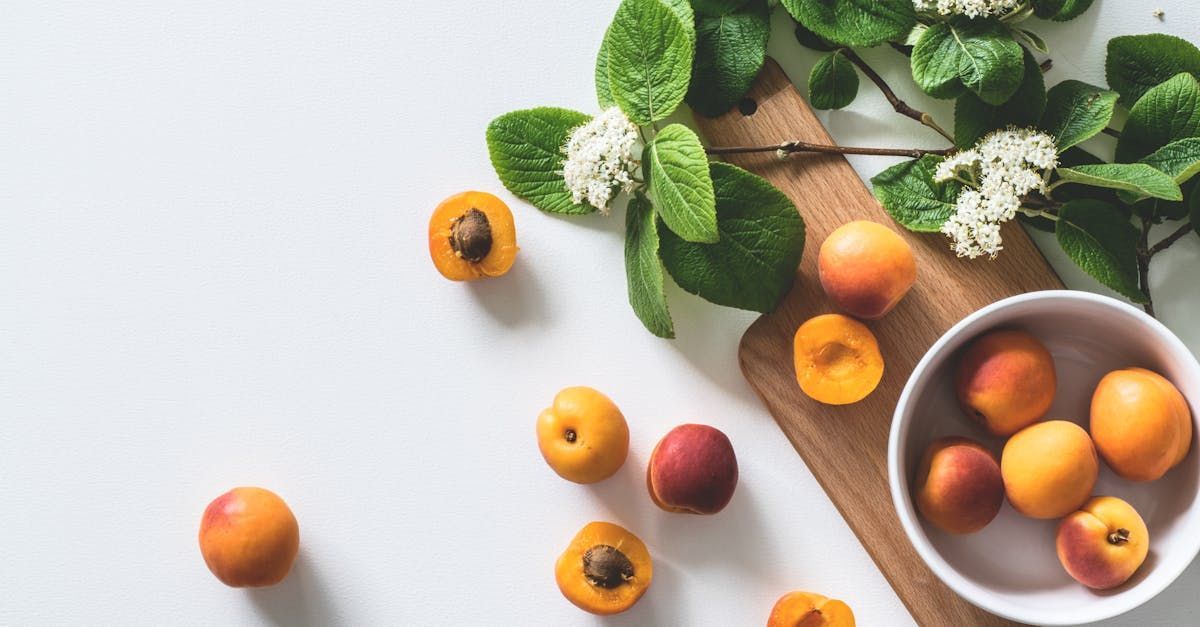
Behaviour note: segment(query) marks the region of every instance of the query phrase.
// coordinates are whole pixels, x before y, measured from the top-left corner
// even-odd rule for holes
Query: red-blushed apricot
[[[1102,590],[1114,588],[1126,582],[1138,569],[1147,558],[1150,539],[1149,532],[1141,516],[1126,501],[1113,497],[1097,497],[1092,499],[1078,511],[1064,518],[1059,524],[1056,537],[1056,549],[1060,562],[1072,577],[1089,588]]]
[[[882,379],[884,371],[884,361],[874,334],[861,322],[840,314],[827,314],[814,317],[799,326],[794,338],[794,366],[798,383],[804,393],[815,400],[829,405],[843,405],[858,402],[874,391]]]
[[[948,437],[933,441],[926,451],[917,472],[915,490],[917,508],[925,518],[937,527],[950,533],[965,534],[977,532],[987,526],[998,514],[1003,504],[1005,492],[1000,466],[993,454],[978,442],[962,437]]]
[[[818,257],[819,279],[826,294],[835,305],[855,317],[872,320],[883,317],[897,305],[915,283],[917,276],[916,260],[908,243],[893,230],[879,223],[868,221],[854,221],[840,227],[828,236],[821,246]]]
[[[1001,457],[1001,471],[1008,500],[1017,511],[1032,518],[1043,519],[1060,518],[1082,506],[1090,497],[1098,476],[1099,464],[1093,443],[1085,430],[1073,423],[1061,420],[1052,420],[1027,427],[1011,437],[1004,447]]]
[[[956,373],[955,385],[959,401],[965,412],[983,425],[995,436],[1009,436],[1043,418],[1052,406],[1057,388],[1056,370],[1052,356],[1043,344],[1031,334],[1018,330],[1000,330],[990,332],[972,341],[963,354]]]
[[[714,514],[722,510],[731,500],[738,482],[738,465],[732,444],[724,433],[710,426],[694,424],[685,424],[672,429],[657,445],[652,453],[647,472],[647,485],[652,501],[665,511],[698,514]]]
[[[222,582],[233,587],[261,587],[277,584],[287,576],[297,554],[299,546],[299,533],[297,521],[287,504],[276,494],[266,489],[254,487],[240,487],[229,491],[211,502],[204,512],[199,533],[199,542],[203,558],[211,572]]]
[[[1093,395],[1090,413],[1090,432],[1100,455],[1118,475],[1133,481],[1151,481],[1159,478],[1182,461],[1190,451],[1193,434],[1192,414],[1185,398],[1172,383],[1157,373],[1139,368],[1129,368],[1108,373],[1099,383]]]
[[[552,405],[540,414],[537,421],[537,437],[540,451],[549,466],[560,476],[570,481],[583,484],[599,482],[615,474],[626,460],[629,446],[629,431],[625,418],[615,404],[599,391],[586,387],[568,387],[557,394]]]
[[[469,191],[448,198],[436,208],[430,220],[428,235],[430,254],[436,268],[446,278],[455,281],[470,281],[482,278],[497,277],[507,273],[513,264],[518,251],[514,221],[511,211],[503,201],[490,193]]]
[[[571,603],[588,612],[600,615],[616,614],[627,610],[639,600],[650,586],[653,576],[653,563],[647,548],[637,536],[616,524],[604,522],[592,522],[581,529],[557,561],[555,572],[556,581],[561,592]]]
[[[840,600],[829,599],[822,595],[800,591],[795,591],[784,595],[775,603],[767,622],[767,627],[855,627],[854,615],[849,606]]]

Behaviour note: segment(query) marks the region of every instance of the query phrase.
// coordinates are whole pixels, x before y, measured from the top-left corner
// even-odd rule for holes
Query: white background
[[[626,305],[620,217],[548,217],[504,194],[488,162],[482,134],[490,118],[513,109],[549,103],[593,112],[592,66],[595,50],[618,1],[398,2],[167,1],[0,2],[0,419],[0,624],[762,625],[775,598],[791,589],[809,589],[848,600],[863,625],[903,625],[909,616],[739,373],[734,350],[752,315],[709,306],[670,287],[679,340],[666,343],[645,333]],[[208,501],[232,486],[268,486],[288,500],[301,522],[302,552],[292,577],[274,590],[226,589],[206,571],[195,543],[200,514]],[[591,488],[565,483],[548,470],[534,445],[534,418],[560,387],[592,385],[614,397],[632,424],[632,457],[616,478]],[[605,621],[583,614],[561,598],[553,582],[553,561],[580,526],[593,519],[618,521],[641,535],[657,558],[653,589],[633,611]],[[728,432],[739,454],[742,481],[728,510],[715,517],[668,516],[644,495],[643,468],[652,445],[673,425],[688,421],[708,422]],[[513,201],[522,252],[510,276],[473,286],[447,283],[431,268],[425,240],[428,215],[443,197],[465,189],[492,190]],[[1167,31],[1200,41],[1200,12],[1188,0],[1105,1],[1070,25],[1033,24],[1054,45],[1052,82],[1071,76],[1102,84],[1105,41],[1117,34]],[[1152,276],[1163,319],[1199,350],[1200,327],[1195,321],[1200,238],[1192,237],[1156,262]],[[933,133],[891,112],[864,80],[863,97],[849,110],[822,116],[844,144],[940,145]],[[1125,619],[1128,625],[1192,620],[1200,567],[1193,567],[1166,594]],[[799,49],[780,13],[771,49],[796,77],[805,77],[817,54]],[[884,47],[865,53],[913,103],[922,103],[898,54]],[[1053,261],[1074,288],[1097,288],[1051,251]],[[887,162],[859,158],[854,163],[867,178]],[[1166,10],[1165,23],[1151,16],[1154,3]]]

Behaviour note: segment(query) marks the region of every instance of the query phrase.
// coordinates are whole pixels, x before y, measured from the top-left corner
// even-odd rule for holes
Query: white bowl
[[[1113,591],[1092,592],[1069,577],[1057,559],[1054,540],[1057,521],[1038,521],[1021,516],[1006,503],[997,518],[981,532],[963,537],[945,533],[925,522],[916,511],[910,492],[914,471],[927,444],[940,436],[961,435],[980,440],[999,456],[1005,440],[991,436],[965,417],[957,402],[952,383],[956,357],[965,344],[985,331],[1000,327],[1021,328],[1039,337],[1056,359],[1058,393],[1049,417],[1067,419],[1086,427],[1091,395],[1099,379],[1111,370],[1132,366],[1146,367],[1168,377],[1187,397],[1195,421],[1200,404],[1200,365],[1183,343],[1158,321],[1129,305],[1107,297],[1075,291],[1045,291],[1009,298],[979,310],[955,325],[932,346],[915,368],[899,400],[892,424],[889,446],[889,479],[895,508],[909,540],[934,573],[955,592],[982,609],[1019,622],[1048,625],[1081,624],[1110,618],[1135,608],[1158,594],[1177,578],[1200,552],[1200,503],[1196,497],[1200,479],[1200,452],[1195,445],[1184,462],[1158,481],[1140,484],[1120,479],[1102,463],[1095,494],[1121,497],[1135,507],[1148,525],[1152,542],[1147,560],[1130,581]]]

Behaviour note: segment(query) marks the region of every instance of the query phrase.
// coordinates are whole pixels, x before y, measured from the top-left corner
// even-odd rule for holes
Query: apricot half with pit
[[[1191,447],[1193,425],[1191,413],[1185,398],[1172,383],[1157,373],[1139,368],[1129,368],[1108,373],[1100,382],[1093,395],[1090,412],[1090,432],[1100,455],[1118,475],[1133,481],[1150,481],[1158,479],[1185,459]]]
[[[996,436],[1009,436],[1043,418],[1052,407],[1057,387],[1057,379],[1054,361],[1046,347],[1033,335],[1021,330],[1002,329],[988,333],[972,341],[963,354],[958,366],[955,382],[958,399],[965,412]]]
[[[651,584],[653,573],[652,559],[646,547],[637,536],[618,525],[606,522],[591,522],[581,529],[557,561],[555,572],[557,585],[565,598],[578,607],[593,614],[604,615],[616,614],[628,610],[641,598]]]
[[[584,484],[599,482],[615,474],[624,463],[628,453],[630,436],[626,420],[620,410],[607,396],[590,387],[568,387],[555,396],[552,406],[542,411],[537,420],[537,436],[539,448],[548,465],[560,476],[572,482]]]
[[[204,511],[199,534],[199,542],[202,555],[209,569],[220,581],[232,587],[260,587],[278,584],[289,572],[299,549],[299,533],[297,521],[287,504],[276,494],[266,489],[254,487],[240,487],[229,491],[212,501]]]
[[[852,318],[838,314],[827,314],[812,318],[799,327],[794,338],[794,363],[797,380],[802,391],[814,400],[831,405],[842,405],[858,402],[875,390],[883,376],[884,362],[876,337],[864,324]]]
[[[435,210],[430,220],[428,234],[429,251],[434,265],[445,278],[455,281],[470,281],[483,278],[502,276],[510,270],[518,251],[513,215],[505,203],[492,194],[476,191],[469,191],[452,196],[441,203]]]
[[[767,622],[767,627],[855,627],[855,620],[853,613],[847,604],[839,600],[829,599],[822,595],[800,591],[796,591],[784,595],[775,603]]]

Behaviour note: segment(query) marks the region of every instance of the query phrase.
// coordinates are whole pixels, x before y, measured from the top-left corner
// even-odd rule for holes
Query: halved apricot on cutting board
[[[428,234],[430,254],[436,268],[446,278],[455,281],[469,281],[489,277],[497,277],[507,273],[513,264],[518,251],[513,215],[505,203],[494,195],[483,192],[469,191],[448,198],[436,208],[430,220]]]
[[[653,566],[650,554],[640,539],[632,533],[616,524],[604,522],[591,522],[581,529],[557,561],[556,568],[556,581],[562,593],[571,603],[588,612],[601,615],[617,614],[629,609],[641,598],[651,584],[653,573]]]
[[[815,400],[832,405],[842,405],[858,402],[875,390],[882,378],[884,370],[884,361],[874,334],[861,322],[840,314],[827,314],[812,318],[800,326],[794,337],[794,361],[796,377],[803,392]]]

